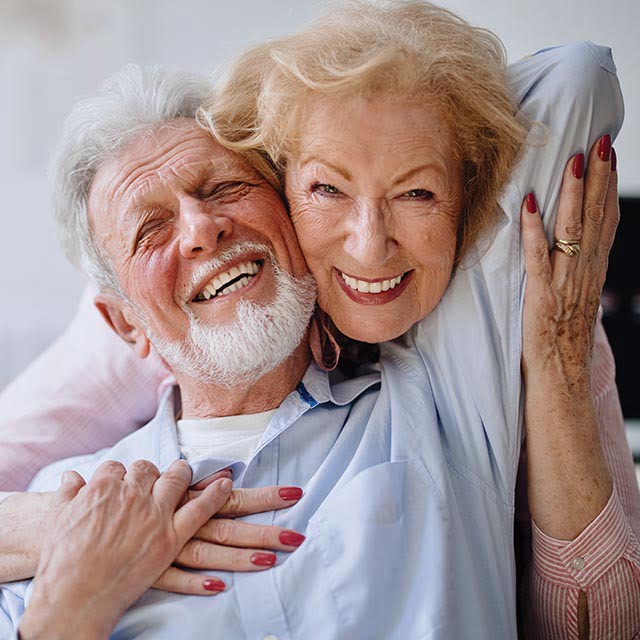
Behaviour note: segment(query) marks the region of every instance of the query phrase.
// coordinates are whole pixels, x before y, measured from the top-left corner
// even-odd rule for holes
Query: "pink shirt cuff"
[[[532,522],[532,531],[533,561],[535,569],[540,576],[552,582],[574,587],[578,585],[584,590],[588,588],[613,566],[628,549],[633,536],[614,487],[611,497],[601,512],[578,537],[571,541],[559,540],[545,534]]]

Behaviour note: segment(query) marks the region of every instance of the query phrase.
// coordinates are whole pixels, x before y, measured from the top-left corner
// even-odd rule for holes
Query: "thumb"
[[[227,478],[222,478],[209,485],[201,492],[177,510],[174,517],[174,528],[182,544],[186,543],[213,515],[218,512],[230,497],[233,485],[232,481]]]
[[[69,470],[63,473],[61,479],[61,484],[55,493],[53,503],[54,507],[60,508],[69,503],[86,484],[85,480],[75,471]]]

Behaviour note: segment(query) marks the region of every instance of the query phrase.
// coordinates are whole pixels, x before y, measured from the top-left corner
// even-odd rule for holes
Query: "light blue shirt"
[[[521,435],[520,333],[523,277],[519,222],[522,199],[533,189],[550,229],[565,164],[573,153],[589,150],[597,136],[617,133],[622,121],[622,101],[609,51],[587,43],[547,51],[512,65],[510,75],[527,116],[546,125],[545,145],[528,146],[500,200],[500,217],[491,242],[465,260],[437,308],[402,339],[382,345],[380,364],[352,380],[335,381],[311,364],[299,386],[279,407],[252,458],[247,463],[203,457],[193,462],[194,482],[234,462],[236,486],[295,485],[305,488],[302,500],[289,509],[246,517],[247,522],[271,524],[303,532],[308,539],[292,554],[280,554],[274,569],[253,573],[219,573],[228,590],[213,598],[178,595],[149,590],[122,618],[112,638],[204,638],[261,639],[272,635],[280,640],[319,639],[494,639],[516,637],[515,578],[513,547],[514,490]],[[31,486],[35,490],[56,489],[62,469],[74,468],[87,479],[104,459],[118,459],[126,465],[139,458],[151,459],[162,471],[179,456],[172,391],[167,393],[154,420],[109,450],[57,463],[42,471]],[[31,591],[29,581],[3,585],[0,598],[0,628],[12,635]]]

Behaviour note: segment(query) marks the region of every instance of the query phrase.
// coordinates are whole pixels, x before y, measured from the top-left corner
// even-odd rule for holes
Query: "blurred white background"
[[[0,192],[3,198],[0,231],[0,283],[3,296],[0,306],[0,389],[57,335],[71,318],[83,286],[82,278],[68,266],[58,246],[50,214],[46,169],[48,157],[71,106],[78,98],[94,94],[101,80],[127,62],[168,65],[206,73],[216,70],[246,46],[293,30],[320,12],[327,3],[287,0],[218,2],[209,0],[0,0]],[[494,30],[504,41],[511,60],[548,46],[584,38],[612,46],[626,100],[627,119],[617,146],[622,195],[640,195],[640,75],[637,46],[640,35],[640,2],[636,0],[597,1],[593,0],[483,0],[452,0],[440,2],[473,22]]]

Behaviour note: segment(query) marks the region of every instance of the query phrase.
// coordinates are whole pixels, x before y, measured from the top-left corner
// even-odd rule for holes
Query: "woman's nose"
[[[371,267],[381,266],[392,257],[397,248],[397,243],[391,231],[390,216],[384,201],[375,200],[357,203],[357,208],[349,218],[348,227],[345,234],[344,247],[346,253],[361,265]]]
[[[187,196],[180,199],[180,251],[182,256],[187,259],[206,256],[216,252],[221,241],[231,235],[233,231],[233,224],[228,217],[212,210],[210,206],[195,197]]]

